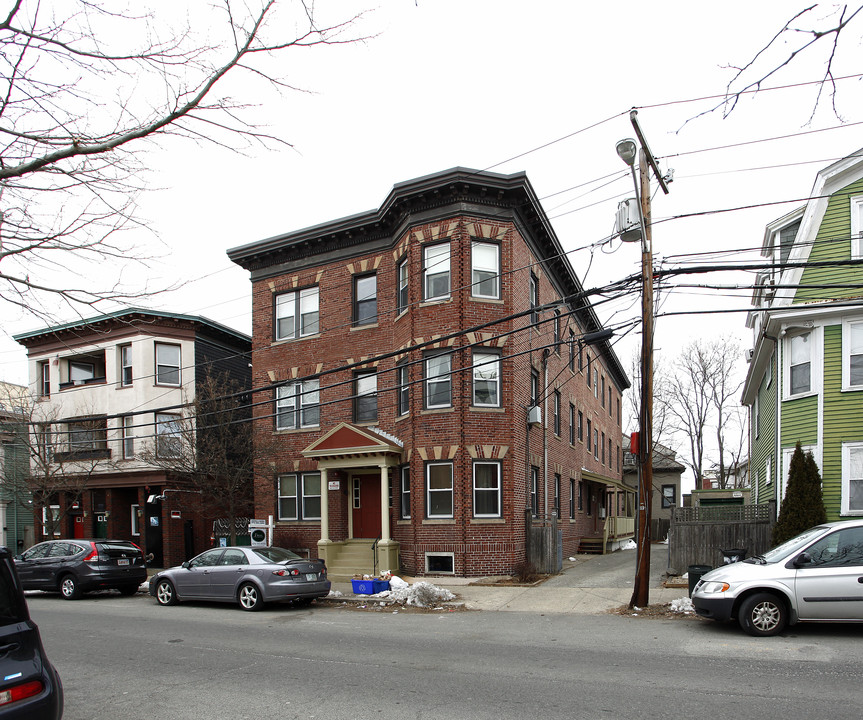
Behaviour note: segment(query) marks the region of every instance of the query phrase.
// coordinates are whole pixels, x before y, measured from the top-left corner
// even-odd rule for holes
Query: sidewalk
[[[449,590],[457,597],[447,605],[459,604],[470,610],[534,612],[541,613],[600,614],[628,604],[631,598],[634,579],[635,550],[623,550],[607,555],[576,555],[574,561],[565,558],[562,573],[533,586],[500,585],[493,582],[498,578],[419,577],[401,576],[408,584],[424,581]],[[664,604],[688,596],[688,587],[662,587],[666,547],[656,543],[651,549],[651,575],[649,593],[649,604]],[[374,596],[355,596],[350,582],[335,582],[331,588],[342,593],[341,597],[333,598],[328,602],[375,602]],[[598,581],[604,586],[595,586]]]

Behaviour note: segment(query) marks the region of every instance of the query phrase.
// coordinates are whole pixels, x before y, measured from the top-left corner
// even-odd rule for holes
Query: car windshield
[[[827,530],[826,526],[816,526],[787,541],[768,551],[761,556],[765,562],[769,563],[773,562],[777,562],[794,553]]]
[[[253,552],[266,561],[278,563],[286,562],[301,559],[298,555],[286,549],[278,547],[260,547],[253,548]]]

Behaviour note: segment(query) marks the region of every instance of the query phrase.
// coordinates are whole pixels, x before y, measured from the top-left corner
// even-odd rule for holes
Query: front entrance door
[[[352,510],[353,538],[378,538],[381,534],[381,501],[380,488],[381,480],[379,474],[371,475],[353,476],[352,481]]]

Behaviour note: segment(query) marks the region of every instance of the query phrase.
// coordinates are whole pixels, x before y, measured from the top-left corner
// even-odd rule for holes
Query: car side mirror
[[[190,561],[186,561],[182,563],[181,567],[188,569],[192,566],[191,565]]]
[[[813,560],[811,556],[806,552],[799,554],[793,563],[795,567],[799,567],[808,565],[812,564]]]

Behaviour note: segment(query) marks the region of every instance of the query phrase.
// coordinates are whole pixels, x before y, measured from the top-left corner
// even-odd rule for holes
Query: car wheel
[[[260,590],[253,583],[245,583],[239,588],[238,599],[241,608],[247,611],[256,611],[261,609],[263,605],[263,601]]]
[[[117,588],[121,594],[125,596],[131,596],[137,593],[139,588],[139,585],[129,585],[127,586],[122,586]]]
[[[81,596],[81,591],[78,583],[76,579],[73,575],[67,574],[61,577],[59,587],[62,597],[67,600],[78,600]]]
[[[775,595],[768,593],[758,593],[748,597],[742,602],[738,614],[738,621],[742,629],[748,634],[754,636],[772,636],[781,632],[787,624],[787,611],[784,602]]]
[[[160,580],[157,585],[155,598],[160,605],[166,606],[175,605],[178,601],[174,587],[170,581],[166,580]]]

